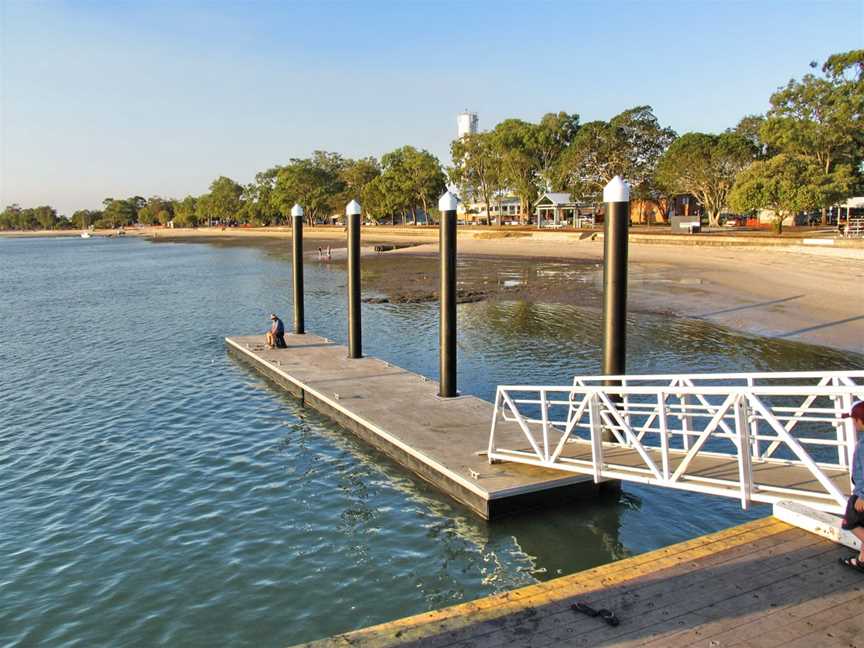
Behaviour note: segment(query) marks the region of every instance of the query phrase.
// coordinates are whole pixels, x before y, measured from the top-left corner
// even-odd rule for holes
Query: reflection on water
[[[290,259],[285,242],[263,247],[151,244],[141,240],[0,240],[0,386],[0,521],[0,645],[198,645],[225,644],[285,645],[446,605],[600,564],[766,514],[764,506],[742,513],[736,501],[627,485],[621,498],[582,501],[563,509],[486,524],[227,356],[222,336],[264,330],[270,310],[290,314]],[[586,292],[584,304],[565,306],[504,299],[459,305],[460,389],[490,400],[498,383],[568,383],[574,373],[596,373],[600,360],[597,300]],[[855,361],[829,350],[739,335],[702,323],[634,313],[629,320],[630,369],[642,372],[842,368]],[[427,304],[364,304],[365,351],[434,378],[437,374],[437,307]],[[307,328],[337,341],[345,341],[345,274],[339,265],[309,264],[307,271]],[[594,288],[577,280],[594,270],[572,265],[462,260],[462,271],[490,284],[551,272],[583,292]],[[405,260],[389,273],[428,273],[429,260]],[[368,281],[388,272],[382,259],[370,265]]]

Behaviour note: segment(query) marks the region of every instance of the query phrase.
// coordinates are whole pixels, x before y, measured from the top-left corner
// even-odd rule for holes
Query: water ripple
[[[285,645],[477,597],[569,572],[744,520],[735,502],[713,500],[709,508],[699,496],[630,488],[622,501],[588,502],[573,509],[485,524],[225,355],[222,336],[263,329],[268,311],[290,312],[287,255],[237,247],[153,245],[137,240],[0,240],[0,491],[0,646]],[[466,391],[489,398],[498,382],[555,382],[599,366],[598,313],[590,309],[511,302],[460,305],[460,380]],[[848,361],[830,351],[732,334],[709,325],[641,315],[631,317],[633,363],[636,370],[793,369],[814,364],[828,368]],[[366,351],[433,377],[437,375],[437,309],[431,304],[364,305]],[[307,269],[309,328],[337,340],[345,339],[344,278],[340,269],[313,266]]]

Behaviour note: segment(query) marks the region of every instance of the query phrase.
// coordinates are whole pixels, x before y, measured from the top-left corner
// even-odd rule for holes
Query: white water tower
[[[478,133],[478,125],[479,121],[477,113],[469,112],[467,110],[457,115],[457,135],[459,139],[466,135]]]

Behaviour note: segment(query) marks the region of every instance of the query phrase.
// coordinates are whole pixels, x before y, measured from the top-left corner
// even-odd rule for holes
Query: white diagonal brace
[[[707,440],[712,432],[717,428],[719,423],[734,400],[735,394],[729,394],[724,402],[717,410],[711,420],[692,446],[683,460],[673,474],[670,481],[677,481],[686,470],[692,460]]]
[[[566,429],[556,447],[550,460],[553,463],[557,461],[562,452],[567,440],[571,435],[576,423],[582,418],[590,397],[587,393],[575,412],[574,417],[568,424]]]
[[[762,402],[755,394],[748,394],[748,399],[754,409],[758,409],[766,421],[783,440],[831,496],[841,505],[845,504],[847,497],[841,493],[816,464],[794,436],[787,432],[783,426],[770,410]]]
[[[530,430],[524,420],[521,414],[516,407],[506,390],[502,390],[502,395],[506,404],[507,404],[514,416],[517,423],[520,427],[528,440],[532,448],[541,462],[544,462],[544,458],[542,453],[536,443]]]
[[[719,427],[732,438],[734,443],[737,445],[737,437],[733,431],[726,422],[721,419],[719,423]],[[705,407],[710,411],[714,407],[700,394],[695,394],[695,398]],[[687,384],[690,387],[695,389],[695,386],[692,380],[684,379],[682,382]]]
[[[795,412],[785,426],[786,432],[791,432],[798,422],[797,418],[801,416],[813,403],[818,397],[818,395],[810,395],[804,400],[799,408]],[[770,458],[776,450],[781,444],[779,438],[771,443],[763,454],[763,457]],[[820,380],[817,386],[826,386],[830,382],[834,382],[834,378],[827,376]]]
[[[492,463],[492,454],[495,449],[495,435],[498,417],[498,412],[501,405],[501,389],[500,387],[496,389],[496,395],[493,412],[493,418],[490,433],[490,435],[487,452],[487,457],[490,463]]]
[[[600,416],[608,430],[615,438],[619,444],[627,446],[627,444],[625,440],[618,431],[616,423],[611,420],[607,411],[601,409]]]
[[[603,391],[597,391],[598,395],[608,409],[608,411],[617,421],[644,462],[659,481],[663,480],[661,473],[651,457],[645,450],[641,443],[636,437],[633,431],[620,414],[620,413]]]

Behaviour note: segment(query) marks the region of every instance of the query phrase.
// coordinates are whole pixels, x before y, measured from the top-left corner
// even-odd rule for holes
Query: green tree
[[[125,199],[119,199],[107,198],[103,203],[105,207],[99,226],[114,228],[131,225],[136,222],[138,213],[139,197]]]
[[[675,131],[668,127],[662,127],[654,114],[651,106],[638,106],[614,117],[610,123],[616,130],[625,150],[626,167],[624,176],[629,182],[635,197],[644,200],[653,200],[659,189],[656,179],[656,167],[662,155],[677,137]]]
[[[103,215],[101,211],[95,210],[82,209],[73,213],[71,220],[72,226],[78,229],[87,229],[102,219]]]
[[[507,119],[498,124],[491,132],[492,141],[498,152],[501,162],[501,172],[503,184],[520,199],[520,210],[523,221],[530,218],[530,207],[538,198],[541,167],[541,156],[538,150],[537,126],[519,119]]]
[[[38,225],[35,215],[35,209],[30,208],[19,209],[15,214],[14,229],[22,230],[32,230],[37,229]]]
[[[41,206],[34,209],[34,217],[37,224],[41,229],[49,230],[54,229],[58,222],[58,218],[56,210],[52,207],[48,206]]]
[[[570,191],[573,196],[582,199],[590,199],[597,202],[604,186],[616,175],[626,176],[627,163],[624,148],[616,129],[607,121],[593,121],[583,125],[571,144],[560,159],[557,171],[558,184]]]
[[[770,146],[787,155],[802,156],[818,167],[824,177],[814,180],[818,186],[842,185],[846,177],[859,171],[864,155],[864,82],[861,71],[864,66],[864,49],[831,56],[823,67],[824,75],[807,74],[799,81],[793,79],[783,88],[774,93],[771,98],[771,106],[760,132],[761,138]],[[818,205],[822,212],[823,224],[827,223],[827,209],[833,203]],[[830,194],[824,193],[826,201]]]
[[[347,204],[352,199],[358,199],[362,196],[364,188],[370,183],[381,175],[381,167],[378,161],[373,157],[368,157],[355,160],[346,160],[340,171],[340,179],[344,189],[339,202]]]
[[[479,133],[467,135],[451,142],[451,155],[454,165],[449,170],[450,180],[458,187],[463,200],[484,203],[491,226],[491,207],[493,200],[503,190],[502,162],[499,150],[495,145],[491,133]]]
[[[213,217],[212,208],[212,200],[211,195],[208,193],[197,197],[195,204],[195,215],[197,223],[202,224],[206,222],[208,227],[211,225],[211,221]]]
[[[382,174],[371,181],[362,188],[360,200],[364,213],[378,222],[390,219],[391,224],[395,224],[397,216],[403,217],[410,209],[411,203],[408,196],[395,181],[393,175]]]
[[[766,160],[758,160],[739,173],[729,196],[729,205],[740,213],[762,209],[772,210],[774,214],[773,224],[776,232],[781,233],[784,220],[803,212],[813,210],[845,194],[852,185],[853,179],[851,175],[826,175],[814,161],[802,155],[780,154]]]
[[[164,225],[171,220],[171,216],[173,208],[171,201],[157,196],[153,196],[147,200],[145,204],[137,211],[137,218],[139,223],[145,225],[152,225],[158,222]]]
[[[822,67],[822,71],[831,79],[836,82],[848,81],[855,82],[860,82],[864,77],[864,49],[859,49],[837,54],[830,56]]]
[[[735,133],[725,133],[718,135],[699,133],[687,133],[672,143],[657,164],[657,181],[674,193],[685,193],[694,195],[708,214],[710,225],[718,227],[721,210],[725,205],[737,174],[754,160],[756,149],[748,139]]]
[[[274,198],[274,190],[279,167],[273,167],[262,172],[257,173],[253,182],[245,186],[243,194],[244,214],[244,220],[259,225],[269,225],[280,221],[280,210]]]
[[[415,222],[417,222],[417,211],[421,208],[428,219],[430,214],[430,206],[434,205],[446,187],[446,177],[437,158],[426,150],[419,150],[411,146],[405,146],[381,156],[382,174],[386,179],[384,185],[391,192],[401,191],[407,200]]]
[[[236,220],[241,212],[243,205],[242,201],[243,187],[232,179],[221,176],[211,183],[208,202],[209,215],[223,224]]]
[[[174,215],[174,222],[177,227],[196,227],[199,222],[198,215],[196,207],[198,202],[196,198],[188,194],[183,200],[178,201],[174,201],[173,205]]]
[[[777,151],[768,146],[761,138],[761,129],[765,122],[765,116],[753,114],[744,116],[735,127],[727,130],[726,132],[734,133],[743,137],[750,142],[756,152],[756,158],[763,159],[775,155]]]
[[[532,131],[533,139],[533,148],[538,160],[538,171],[542,184],[542,189],[548,191],[554,188],[557,177],[556,168],[562,154],[569,146],[579,131],[579,114],[557,113],[547,113]]]
[[[5,230],[10,230],[17,229],[18,224],[20,219],[20,215],[22,210],[20,206],[17,204],[8,205],[0,215],[0,229]]]
[[[311,226],[319,219],[323,219],[337,208],[337,200],[344,190],[344,184],[340,178],[340,174],[343,164],[341,156],[317,150],[310,159],[292,159],[289,164],[281,167],[277,173],[273,197],[281,212],[287,219],[294,204],[300,204],[304,208],[306,220]]]
[[[660,158],[677,136],[671,128],[661,126],[650,106],[638,106],[613,117],[609,122],[597,121],[587,123],[581,127],[568,148],[561,157],[557,172],[559,184],[570,191],[574,197],[599,202],[603,187],[617,174],[629,181],[632,197],[656,202],[663,191],[656,180],[656,167]]]

